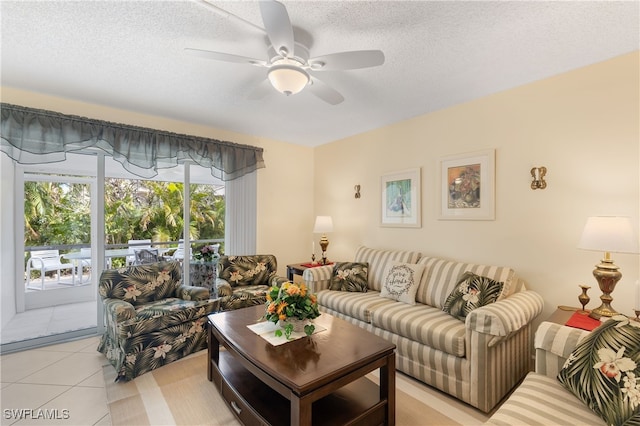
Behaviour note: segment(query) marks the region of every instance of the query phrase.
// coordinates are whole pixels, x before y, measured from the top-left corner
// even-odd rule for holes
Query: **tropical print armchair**
[[[219,258],[217,268],[216,288],[220,303],[220,311],[227,311],[260,304],[266,304],[266,296],[269,288],[273,285],[279,286],[288,280],[283,277],[277,276],[277,261],[275,255],[251,255],[249,256],[223,256]]]
[[[104,307],[104,316],[105,330],[98,347],[98,351],[104,354],[117,371],[117,380],[129,380],[149,371],[207,347],[206,323],[208,314],[218,310],[218,299],[209,299],[209,289],[182,285],[181,266],[177,261],[171,261],[133,266],[117,269],[105,270],[100,277],[98,288]]]

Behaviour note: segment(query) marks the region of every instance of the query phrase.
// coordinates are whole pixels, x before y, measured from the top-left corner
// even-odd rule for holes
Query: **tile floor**
[[[1,425],[52,425],[56,424],[69,425],[112,425],[106,401],[106,393],[102,367],[107,364],[106,358],[96,350],[99,339],[96,335],[91,337],[0,356],[0,405],[2,409]]]
[[[74,303],[51,307],[29,310],[15,315],[2,329],[0,333],[0,343],[4,344],[19,341],[54,335],[60,333],[82,329],[95,328],[97,323],[97,305],[95,301],[90,302]]]

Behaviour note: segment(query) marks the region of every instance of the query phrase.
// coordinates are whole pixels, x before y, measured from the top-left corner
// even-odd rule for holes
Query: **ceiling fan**
[[[322,71],[351,70],[378,66],[383,64],[385,59],[382,50],[365,50],[334,53],[310,58],[309,49],[299,41],[294,40],[294,31],[287,10],[283,4],[274,0],[260,1],[260,11],[268,39],[271,44],[268,48],[268,61],[226,53],[193,48],[184,48],[188,53],[205,58],[226,62],[241,63],[267,68],[267,79],[249,95],[249,99],[259,99],[266,95],[271,89],[269,83],[278,91],[288,96],[299,92],[308,87],[309,91],[324,101],[332,105],[340,104],[344,98],[339,92],[317,78],[314,74]]]

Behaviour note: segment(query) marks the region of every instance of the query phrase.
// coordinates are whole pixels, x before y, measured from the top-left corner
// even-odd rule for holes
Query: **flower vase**
[[[577,297],[582,306],[582,311],[580,312],[586,312],[585,308],[588,303],[589,303],[590,299],[590,298],[587,293],[587,290],[591,288],[589,287],[591,286],[581,285],[579,286],[582,290],[581,294]]]
[[[292,324],[293,326],[293,332],[304,332],[304,327],[310,322],[307,320],[305,320],[297,318],[288,318],[285,320],[279,320],[278,325],[279,325],[284,329],[287,324]]]

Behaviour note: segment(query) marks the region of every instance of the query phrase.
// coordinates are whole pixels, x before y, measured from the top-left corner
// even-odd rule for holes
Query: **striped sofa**
[[[491,411],[503,398],[532,368],[531,362],[533,353],[531,322],[543,309],[543,300],[536,292],[526,290],[511,268],[480,265],[422,256],[419,252],[375,249],[362,246],[356,250],[354,262],[368,262],[367,292],[352,292],[328,290],[333,269],[331,265],[305,269],[302,276],[308,287],[317,294],[321,311],[349,321],[396,344],[396,365],[399,370],[486,412]],[[443,303],[456,285],[461,274],[468,271],[504,282],[503,298],[494,303],[472,311],[463,322],[442,311]],[[416,306],[380,297],[385,268],[390,261],[423,264],[425,268],[416,293]]]
[[[549,322],[542,322],[535,334],[535,346],[536,354],[535,371],[528,374],[525,379],[485,424],[490,425],[605,425],[604,421],[594,413],[574,395],[560,384],[557,377],[565,362],[579,341],[590,332]]]

